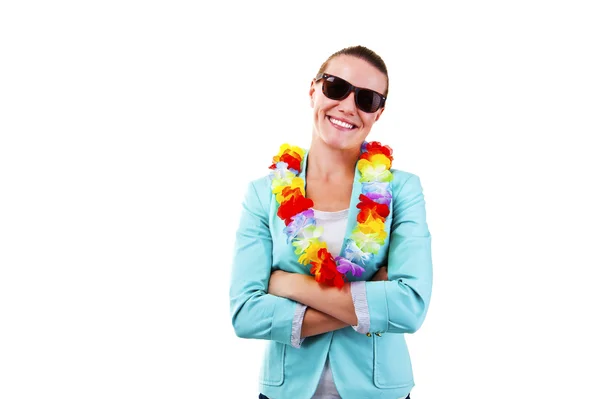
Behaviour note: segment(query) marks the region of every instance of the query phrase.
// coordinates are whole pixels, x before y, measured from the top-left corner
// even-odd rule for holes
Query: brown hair
[[[364,60],[383,73],[386,77],[387,83],[385,93],[382,94],[387,97],[389,85],[389,79],[386,65],[381,57],[373,51],[366,47],[358,45],[356,46],[347,47],[332,54],[321,66],[318,73],[324,73],[330,61],[334,58],[341,55],[346,55],[355,57]]]

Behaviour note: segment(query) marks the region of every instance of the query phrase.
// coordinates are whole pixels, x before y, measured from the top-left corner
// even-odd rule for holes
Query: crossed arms
[[[351,293],[351,283],[347,283],[341,290],[333,287],[322,287],[310,276],[271,270],[273,244],[269,228],[269,206],[271,195],[268,179],[263,178],[249,184],[243,204],[240,223],[236,236],[230,290],[230,311],[235,332],[239,337],[272,340],[291,345],[293,319],[298,302],[307,306],[302,325],[302,337],[310,336],[357,324],[357,317]],[[376,279],[364,283],[370,321],[369,326],[371,332],[413,333],[422,325],[430,302],[432,281],[431,239],[425,218],[425,203],[419,178],[412,174],[394,171],[393,216],[390,230],[387,266]]]

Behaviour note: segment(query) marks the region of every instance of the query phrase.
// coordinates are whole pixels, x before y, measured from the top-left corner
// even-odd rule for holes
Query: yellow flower
[[[383,244],[387,235],[385,231],[385,226],[383,222],[379,219],[368,219],[365,223],[361,223],[357,225],[358,231],[370,237],[380,244]]]
[[[316,241],[312,241],[306,250],[306,252],[299,257],[299,262],[305,265],[319,260],[318,255],[319,250],[323,248],[328,248],[324,242],[320,242],[315,240]]]
[[[273,173],[272,177],[271,186],[273,193],[277,193],[281,191],[285,187],[293,183],[295,176],[293,172],[287,170],[284,172],[280,170],[275,171],[271,173]],[[302,190],[304,187],[302,184]]]
[[[370,160],[372,164],[377,165],[385,165],[386,169],[390,169],[391,165],[391,163],[390,159],[386,156],[382,154],[375,154],[370,157]]]
[[[303,196],[305,196],[305,194],[304,179],[303,179],[299,177],[294,177],[289,184],[289,186],[292,190],[296,188],[299,188]],[[283,189],[287,186],[277,186],[272,190],[276,197],[277,202],[280,203],[285,199],[282,193]]]
[[[358,162],[357,167],[361,174],[360,182],[388,182],[394,178],[389,170],[389,163],[385,164],[378,161],[377,163],[373,163],[365,159],[360,159]],[[389,161],[387,157],[381,155],[380,159],[381,158],[385,159]]]
[[[274,159],[275,162],[278,162],[280,157],[286,152],[293,152],[299,155],[301,159],[304,157],[304,150],[301,148],[297,146],[292,146],[287,143],[285,143],[280,146],[280,149],[278,154]]]

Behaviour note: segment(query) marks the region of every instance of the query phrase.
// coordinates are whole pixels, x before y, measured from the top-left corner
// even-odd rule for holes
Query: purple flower
[[[367,146],[368,142],[366,141],[364,141],[361,146],[361,153],[363,153],[367,151]]]
[[[391,190],[390,183],[386,182],[366,182],[362,184],[362,192],[365,194],[371,192],[375,192],[380,194],[384,194],[387,193],[391,194]]]
[[[357,246],[356,241],[350,240],[345,248],[344,253],[345,258],[351,261],[358,262],[362,263],[364,265],[372,259],[373,254],[368,252],[364,252]]]
[[[314,218],[314,213],[312,209],[309,209],[299,213],[291,218],[291,223],[284,228],[284,232],[288,237],[287,242],[290,243],[305,227],[316,224],[316,220]]]
[[[342,257],[338,256],[335,259],[337,265],[337,269],[340,273],[345,274],[350,271],[352,275],[356,277],[361,276],[365,269],[358,265]]]
[[[362,189],[362,193],[369,198],[375,202],[389,206],[392,198],[392,194],[390,188],[390,184],[386,182],[372,182],[368,183],[363,183]]]
[[[366,196],[373,201],[382,204],[389,206],[391,202],[391,195],[387,194],[381,194],[373,192],[365,194],[365,196]]]

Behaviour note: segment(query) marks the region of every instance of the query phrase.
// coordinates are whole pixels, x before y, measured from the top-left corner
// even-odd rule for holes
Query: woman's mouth
[[[347,131],[354,129],[356,126],[350,123],[336,118],[331,116],[326,116],[326,117],[332,125],[336,128],[340,130]]]

